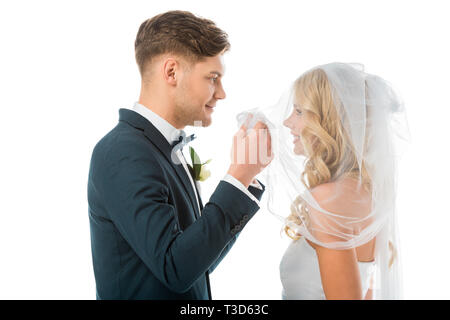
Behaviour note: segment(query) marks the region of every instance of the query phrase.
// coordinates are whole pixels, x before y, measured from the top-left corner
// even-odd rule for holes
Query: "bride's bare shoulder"
[[[371,207],[370,194],[361,190],[353,181],[346,181],[342,182],[332,182],[319,185],[312,189],[310,191],[320,208],[338,216],[333,215],[333,219],[338,222],[340,218],[354,217],[361,218],[370,213]],[[328,225],[327,219],[328,219],[327,215],[321,214],[313,208],[309,208],[310,214],[315,216],[312,220],[322,225]],[[309,241],[308,242],[313,248],[317,249],[317,245]],[[368,255],[361,253],[362,259]],[[348,232],[348,230],[341,230],[344,232]],[[367,258],[367,262],[371,259]],[[358,252],[358,259],[360,254]]]
[[[357,182],[348,179],[340,181],[321,184],[311,189],[311,193],[321,208],[331,212],[340,213],[347,215],[355,211],[358,212],[365,211],[363,208],[370,204],[370,197],[365,190],[358,186]]]
[[[334,182],[327,183],[321,184],[315,187],[310,190],[311,194],[319,205],[322,208],[328,211],[334,211],[339,208],[340,201],[341,203],[344,197],[348,197],[348,191],[345,190],[339,185]]]

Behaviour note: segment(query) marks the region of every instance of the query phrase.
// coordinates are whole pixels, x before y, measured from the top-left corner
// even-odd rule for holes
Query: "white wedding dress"
[[[325,296],[321,281],[320,272],[316,251],[308,244],[303,236],[299,240],[291,242],[286,251],[280,263],[280,276],[283,288],[282,295],[282,300],[325,300]],[[375,270],[375,262],[358,262],[361,279],[362,289],[362,296],[365,297],[370,284],[372,275]]]

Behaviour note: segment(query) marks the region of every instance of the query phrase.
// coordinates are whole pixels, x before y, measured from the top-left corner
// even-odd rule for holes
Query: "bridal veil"
[[[284,224],[286,232],[294,238],[301,236],[314,243],[331,249],[342,250],[359,247],[375,239],[374,261],[376,266],[371,285],[375,299],[402,299],[399,247],[396,211],[397,161],[409,133],[403,103],[390,84],[379,76],[367,73],[361,64],[332,63],[316,67],[302,74],[276,105],[266,108],[250,110],[237,116],[240,124],[249,119],[248,114],[254,115],[248,124],[249,128],[260,119],[268,125],[272,140],[273,160],[263,173],[267,186],[267,209]],[[294,153],[292,131],[284,123],[299,107],[306,122],[300,138],[303,144],[308,146],[303,154]],[[316,87],[322,97],[312,96],[305,88],[313,84],[314,76],[326,77],[326,87],[323,83]],[[313,110],[312,104],[331,104],[319,112]],[[326,191],[319,200],[315,191],[326,186]],[[368,201],[367,210],[358,210],[364,201]],[[345,198],[343,206],[342,197],[350,192],[355,195]],[[350,191],[345,181],[352,181]]]

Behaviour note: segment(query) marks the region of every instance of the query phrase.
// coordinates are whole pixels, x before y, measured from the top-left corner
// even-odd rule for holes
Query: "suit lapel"
[[[199,191],[199,189],[197,187],[197,182],[196,182],[194,173],[192,167],[188,166],[189,171],[194,182],[194,183],[198,197],[200,208],[200,210],[203,210],[203,206],[201,198]]]
[[[193,207],[196,218],[199,218],[200,214],[195,197],[195,193],[182,163],[176,164],[172,161],[172,147],[160,132],[153,124],[139,114],[134,111],[123,108],[119,110],[119,121],[124,121],[136,128],[143,130],[144,134],[150,141],[164,156],[173,168],[187,193]],[[174,153],[173,157],[177,157]]]

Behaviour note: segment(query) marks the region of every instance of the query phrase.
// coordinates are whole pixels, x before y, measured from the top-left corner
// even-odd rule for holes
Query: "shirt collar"
[[[177,140],[184,131],[176,128],[171,125],[171,124],[151,110],[143,105],[136,102],[132,108],[132,110],[138,113],[152,123],[160,132],[165,138],[171,145],[173,141]]]

